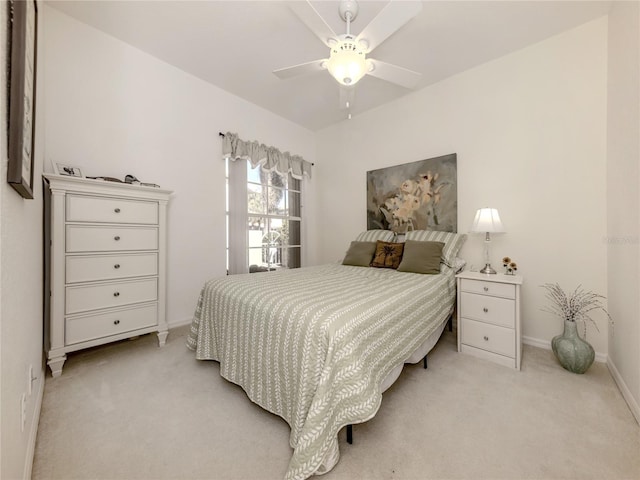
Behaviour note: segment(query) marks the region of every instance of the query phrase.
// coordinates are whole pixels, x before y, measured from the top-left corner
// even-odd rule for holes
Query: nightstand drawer
[[[515,330],[472,320],[463,317],[462,322],[462,336],[461,340],[462,344],[468,345],[509,357],[516,357],[516,351]]]
[[[66,283],[75,283],[102,280],[109,280],[132,277],[158,275],[158,253],[141,253],[139,254],[103,255],[96,255],[66,256]]]
[[[92,226],[68,225],[66,231],[66,251],[71,253],[76,252],[90,252],[136,250],[158,250],[158,232],[157,228],[151,227],[114,227]]]
[[[147,327],[151,327],[157,324],[157,304],[125,310],[114,311],[97,315],[66,318],[65,323],[65,343],[68,345],[134,330]]]
[[[158,206],[157,202],[152,202],[113,198],[68,195],[66,205],[66,221],[71,222],[125,223],[152,224],[158,224]]]
[[[472,293],[463,292],[461,295],[461,315],[462,317],[511,328],[515,328],[515,302],[514,300]]]
[[[157,287],[157,277],[140,280],[72,286],[66,288],[66,314],[70,314],[118,306],[157,300],[158,296]]]
[[[462,279],[461,286],[462,291],[486,295],[502,297],[511,299],[515,299],[515,295],[516,289],[515,285],[489,281]]]

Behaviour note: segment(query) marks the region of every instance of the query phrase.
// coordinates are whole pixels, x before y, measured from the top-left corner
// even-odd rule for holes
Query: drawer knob
[[[484,307],[483,309],[484,313],[488,313],[488,308]]]
[[[120,293],[118,292],[114,292],[113,296],[115,297],[119,297]]]
[[[120,264],[115,264],[114,267],[115,269],[119,269],[120,268]]]
[[[115,236],[114,239],[115,241],[119,241],[120,240],[120,236]]]
[[[112,323],[114,323],[114,325],[116,325],[120,324],[120,320],[116,320]]]
[[[115,208],[114,211],[116,213],[120,213],[121,209],[120,211],[120,208]]]
[[[485,335],[484,337],[483,337],[485,341],[488,341],[489,339],[489,337]]]
[[[489,291],[489,287],[486,286],[483,288],[485,292],[488,292]]]

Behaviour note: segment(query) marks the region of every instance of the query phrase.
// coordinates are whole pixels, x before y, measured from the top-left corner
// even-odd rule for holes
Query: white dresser
[[[166,256],[166,229],[167,207],[171,191],[156,188],[49,174],[45,174],[45,266],[45,294],[49,292],[49,302],[45,302],[45,347],[49,366],[54,377],[61,375],[66,353],[156,331],[160,346],[164,345],[168,332],[165,312]]]
[[[523,279],[520,275],[486,274],[475,272],[463,272],[457,275],[458,351],[471,354],[519,370],[521,363],[521,322],[520,289]]]

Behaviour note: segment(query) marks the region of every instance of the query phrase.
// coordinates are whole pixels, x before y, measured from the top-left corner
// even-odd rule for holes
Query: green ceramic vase
[[[554,337],[551,343],[553,352],[560,363],[562,367],[574,373],[582,374],[586,372],[592,364],[595,358],[595,352],[592,346],[587,342],[581,339],[577,331],[577,323],[565,320],[564,323],[564,330],[563,334]]]

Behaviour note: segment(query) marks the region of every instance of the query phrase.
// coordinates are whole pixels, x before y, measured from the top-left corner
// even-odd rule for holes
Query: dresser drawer
[[[143,276],[157,275],[158,271],[158,258],[157,253],[141,253],[136,254],[76,256],[66,255],[66,283],[74,283],[101,280],[110,280],[120,278]]]
[[[466,318],[462,318],[462,328],[461,332],[462,336],[461,340],[462,344],[468,345],[499,354],[515,358],[516,352],[515,330],[472,320]]]
[[[66,222],[125,223],[148,224],[158,224],[158,206],[157,202],[139,201],[126,199],[72,195],[68,195],[66,203]]]
[[[154,250],[158,249],[158,232],[157,228],[151,227],[118,227],[67,225],[66,230],[66,249],[67,253],[82,252],[120,251],[133,250]]]
[[[66,314],[70,314],[118,306],[157,300],[157,277],[137,280],[95,284],[72,286],[66,287]]]
[[[489,281],[462,279],[461,282],[461,290],[464,292],[468,292],[501,297],[512,299],[515,299],[516,286],[511,284],[499,283]]]
[[[461,316],[463,317],[503,326],[511,328],[515,328],[515,300],[463,292],[461,295]]]
[[[65,344],[67,345],[95,339],[157,325],[157,304],[88,316],[82,316],[67,318],[65,320]]]

